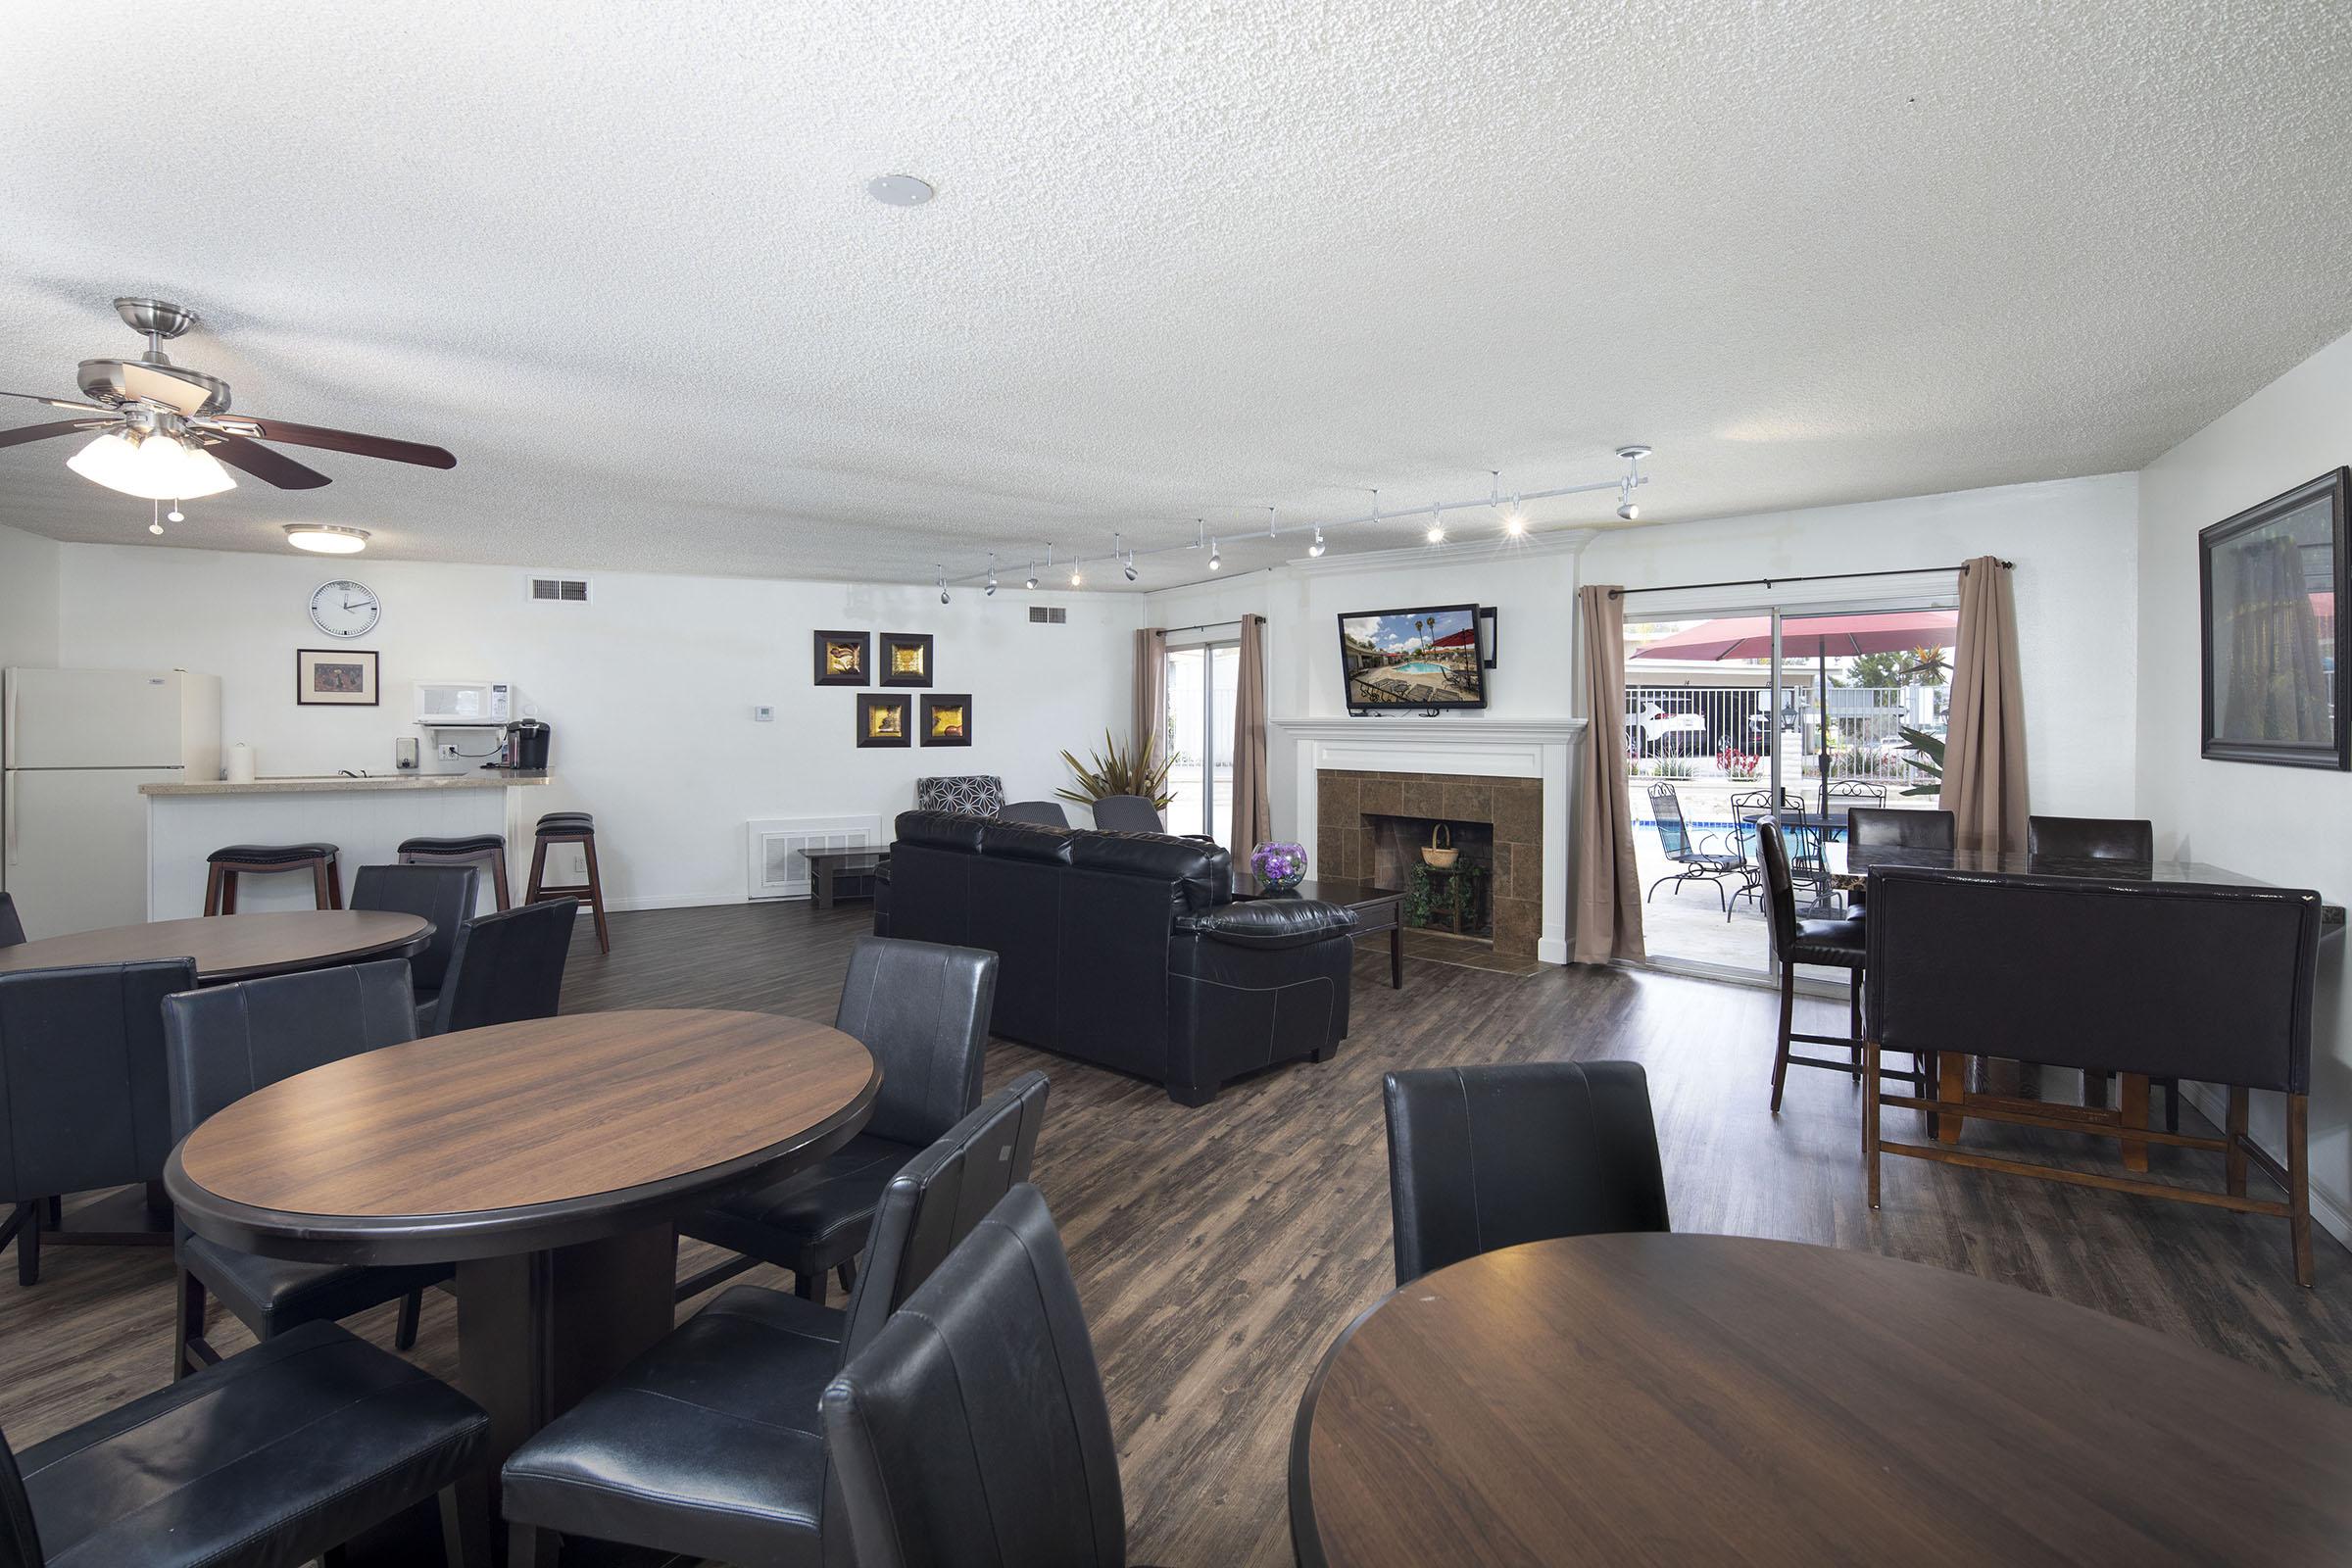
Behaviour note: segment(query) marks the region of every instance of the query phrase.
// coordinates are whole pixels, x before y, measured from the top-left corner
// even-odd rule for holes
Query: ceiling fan
[[[182,500],[221,493],[236,484],[223,463],[279,488],[306,489],[327,485],[329,477],[260,443],[269,442],[311,447],[446,469],[455,467],[456,457],[440,447],[229,413],[230,387],[224,380],[172,363],[162,344],[193,327],[199,318],[185,307],[150,298],[118,298],[112,303],[125,323],[148,338],[148,349],[136,360],[96,359],[80,362],[77,383],[88,402],[5,391],[1,395],[77,412],[76,418],[0,431],[0,448],[94,431],[97,437],[67,462],[70,468],[100,485],[148,500]]]

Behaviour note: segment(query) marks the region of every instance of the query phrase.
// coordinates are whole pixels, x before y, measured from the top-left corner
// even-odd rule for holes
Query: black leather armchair
[[[2075,861],[2112,861],[2148,865],[2154,860],[2153,825],[2150,820],[2040,816],[2029,816],[2029,855],[2031,858]]]
[[[822,1394],[822,1422],[858,1568],[994,1568],[1000,1564],[1113,1568],[1125,1561],[1126,1525],[1115,1443],[1097,1360],[1063,1247],[1043,1199],[1033,1186],[1014,1187],[870,1344],[856,1351]]]
[[[286,975],[174,995],[162,1003],[173,1140],[183,1139],[214,1112],[280,1079],[319,1065],[416,1038],[408,961],[393,959]],[[220,1359],[204,1337],[208,1291],[265,1343],[306,1323],[336,1320],[397,1298],[402,1301],[395,1346],[405,1351],[416,1341],[421,1290],[452,1277],[449,1264],[374,1267],[298,1261],[255,1255],[182,1230],[178,1233],[178,1296],[174,1317],[173,1377]]]
[[[0,1232],[0,1247],[16,1239],[20,1285],[37,1283],[45,1207],[64,1194],[159,1181],[173,1140],[171,1132],[161,1006],[166,995],[195,986],[193,960],[172,960],[29,971],[0,976],[0,1201],[13,1207]],[[114,1232],[52,1228],[51,1243],[165,1246],[171,1239],[168,1228]]]
[[[864,1249],[875,1205],[896,1172],[978,1105],[998,962],[991,952],[863,936],[854,946],[834,1025],[872,1051],[883,1069],[883,1082],[867,1125],[842,1149],[775,1186],[734,1194],[679,1222],[682,1234],[742,1253],[741,1260],[700,1273],[680,1286],[682,1299],[762,1260],[794,1271],[798,1295],[822,1303],[827,1270],[841,1269],[845,1288],[854,1283],[854,1259]]]
[[[579,900],[559,899],[469,918],[460,929],[446,977],[429,1017],[419,1016],[419,1034],[429,1036],[508,1022],[552,1017],[558,1013],[564,969],[575,927]]]
[[[348,906],[356,910],[383,910],[416,914],[431,921],[434,929],[425,949],[409,958],[418,1032],[429,1033],[461,932],[475,912],[479,873],[473,865],[402,864],[363,865],[357,872]]]
[[[535,1568],[559,1531],[736,1564],[847,1563],[847,1542],[828,1518],[828,1463],[817,1421],[817,1396],[849,1356],[867,1344],[1014,1184],[1026,1180],[1049,1091],[1044,1075],[1030,1071],[1008,1084],[893,1177],[877,1210],[869,1258],[844,1313],[765,1289],[736,1286],[519,1448],[505,1465],[503,1507],[512,1528],[510,1568]]]
[[[488,1568],[488,1520],[462,1498],[457,1484],[477,1467],[488,1440],[488,1418],[473,1402],[406,1362],[327,1324],[313,1324],[149,1395],[12,1456],[0,1441],[0,1564],[8,1568],[220,1568],[223,1565],[293,1565],[325,1555],[367,1531],[438,1494],[448,1568]]]
[[[1553,1238],[1611,1232],[1663,1232],[1670,1228],[1658,1147],[1644,1070],[1631,1061],[1486,1065],[1399,1071],[1384,1078],[1396,1271],[1399,1287],[1437,1268],[1501,1248]]]
[[[1069,830],[911,811],[898,818],[888,919],[894,936],[993,950],[1000,957],[992,1033],[1161,1083],[1181,1104],[1204,1104],[1227,1080],[1299,1056],[1327,1060],[1347,1032],[1354,914],[1342,906],[1296,899],[1234,904],[1229,857],[1214,844],[1163,835]]]

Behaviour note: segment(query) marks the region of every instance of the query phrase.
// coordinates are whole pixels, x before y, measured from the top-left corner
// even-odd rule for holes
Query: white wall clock
[[[321,632],[333,637],[349,639],[365,636],[377,626],[381,613],[380,601],[372,591],[359,582],[339,579],[322,584],[310,598],[309,616]]]

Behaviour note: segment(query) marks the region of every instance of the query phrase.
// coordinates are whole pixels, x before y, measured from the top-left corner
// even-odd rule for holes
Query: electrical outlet
[[[454,743],[440,743],[437,747],[437,756],[444,760],[457,760],[461,758],[461,753],[458,745]]]

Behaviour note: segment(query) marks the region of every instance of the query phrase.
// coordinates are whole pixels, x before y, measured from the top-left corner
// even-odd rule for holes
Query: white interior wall
[[[888,820],[911,805],[914,779],[927,773],[999,773],[1012,798],[1048,798],[1067,780],[1058,754],[1129,723],[1129,640],[1140,608],[1132,596],[957,592],[944,608],[929,588],[617,573],[595,573],[589,606],[531,604],[518,568],[69,544],[62,549],[60,662],[87,666],[177,665],[222,676],[224,742],[248,741],[265,775],[392,770],[394,736],[415,733],[413,684],[423,679],[507,679],[554,729],[553,785],[532,801],[535,809],[587,808],[598,815],[600,859],[610,900],[621,908],[721,903],[746,896],[746,819],[872,813]],[[857,691],[811,685],[811,631],[857,629],[934,633],[937,692],[972,695],[974,737],[971,747],[861,750],[853,745]],[[368,584],[386,607],[376,632],[350,645],[380,652],[381,708],[301,708],[294,703],[294,650],[327,644],[306,615],[313,588],[341,574]],[[1030,625],[1030,602],[1066,605],[1067,625]],[[755,722],[754,706],[773,706],[773,721]]]
[[[58,663],[60,559],[63,547],[53,540],[0,525],[0,669],[13,665],[51,666]]]
[[[2137,812],[2155,822],[2160,853],[2207,861],[2282,885],[2317,888],[2331,903],[2352,897],[2352,778],[2341,772],[2202,760],[2201,756],[2198,531],[2352,460],[2352,335],[2340,339],[2155,461],[2140,474],[2138,604]],[[2323,986],[2315,1028],[2310,1136],[2315,1211],[2334,1234],[2352,1244],[2352,1010],[2344,1004],[2345,938],[2322,946]],[[2275,1152],[2282,1151],[2282,1112],[2278,1097],[2257,1096],[2252,1130]]]

